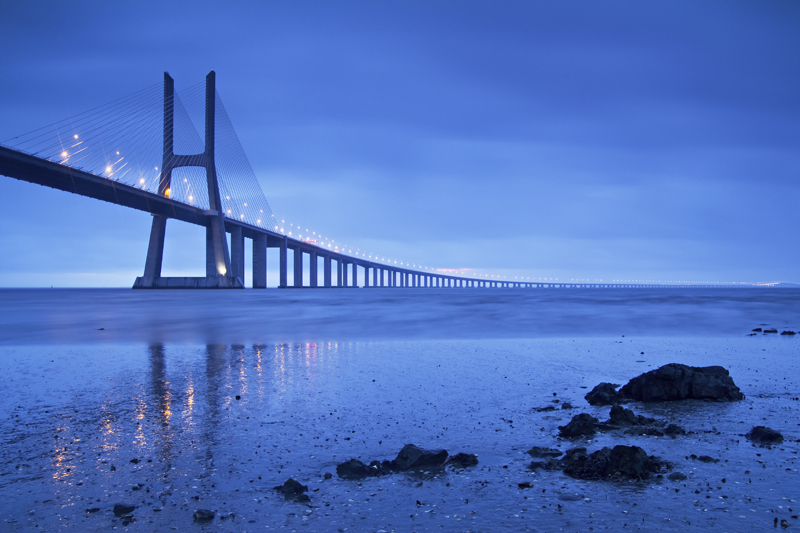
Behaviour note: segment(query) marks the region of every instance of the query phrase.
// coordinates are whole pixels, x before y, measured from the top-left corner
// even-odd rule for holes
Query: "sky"
[[[81,2],[68,7],[54,2],[5,2],[0,20],[0,142],[160,82],[168,70],[178,89],[200,83],[212,68],[217,73],[217,89],[274,213],[284,220],[376,254],[432,268],[515,279],[800,282],[797,200],[800,190],[800,3],[792,1],[410,1],[372,1],[328,2]],[[0,286],[130,286],[143,270],[151,217],[145,213],[0,176]],[[171,220],[167,228],[164,275],[204,275],[204,230]],[[276,255],[270,250],[270,285],[276,285]]]

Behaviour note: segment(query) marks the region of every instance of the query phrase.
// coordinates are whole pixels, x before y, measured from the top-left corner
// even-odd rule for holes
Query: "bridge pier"
[[[267,238],[266,234],[258,234],[252,241],[252,287],[255,289],[264,289],[267,285]]]
[[[231,265],[232,275],[243,280],[245,273],[245,261],[244,238],[241,226],[237,226],[231,229]]]
[[[313,250],[309,252],[310,260],[310,264],[309,268],[310,274],[310,287],[314,288],[318,288],[318,262],[317,251]]]
[[[279,270],[279,288],[287,288],[288,284],[288,254],[287,250],[288,246],[288,240],[285,235],[280,243]]]
[[[298,247],[293,250],[293,286],[296,288],[303,288],[303,254],[302,250]]]
[[[332,276],[331,259],[330,255],[325,254],[323,261],[324,278],[323,282],[325,288],[331,288],[332,280]]]

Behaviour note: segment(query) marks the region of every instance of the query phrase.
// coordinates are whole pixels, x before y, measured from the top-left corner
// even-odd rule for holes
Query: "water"
[[[388,290],[319,290],[164,292],[112,290],[0,290],[0,530],[156,531],[196,527],[224,531],[595,531],[608,529],[761,531],[779,518],[798,526],[800,426],[800,362],[796,336],[746,335],[762,323],[782,329],[800,330],[800,290]],[[622,382],[667,362],[726,366],[748,399],[730,404],[692,402],[632,407],[636,412],[682,424],[691,434],[677,439],[606,434],[573,443],[557,439],[557,428],[581,411],[606,420],[609,409],[588,406],[582,396],[599,381]],[[559,473],[529,472],[526,452],[532,445],[595,448],[622,443],[635,444],[669,461],[689,477],[685,482],[609,483],[576,481]],[[480,464],[471,470],[388,475],[359,483],[337,479],[335,465],[350,458],[392,459],[405,443],[478,454]],[[779,429],[788,440],[774,449],[755,448],[741,436],[756,424]],[[311,506],[288,502],[272,489],[291,476],[309,487]],[[118,501],[138,505],[128,526],[110,511]],[[201,507],[217,511],[211,526],[192,525],[192,513]],[[577,408],[538,413],[537,408],[569,401]],[[721,462],[705,464],[687,458],[690,454],[715,456]],[[533,489],[517,487],[528,480]]]

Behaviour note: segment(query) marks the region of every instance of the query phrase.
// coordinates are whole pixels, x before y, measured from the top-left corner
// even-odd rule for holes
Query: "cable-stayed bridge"
[[[289,256],[291,250],[294,287],[303,287],[304,262],[308,261],[309,285],[317,287],[674,287],[670,284],[570,283],[476,279],[400,267],[344,253],[309,238],[287,236],[281,222],[275,217],[251,167],[215,87],[215,73],[211,71],[205,81],[177,94],[173,79],[165,72],[164,82],[73,117],[0,143],[0,174],[151,213],[153,217],[143,276],[135,280],[134,288],[244,288],[245,271],[245,238],[252,242],[252,287],[267,287],[267,248],[279,248],[279,287],[287,288]],[[206,277],[165,277],[161,275],[166,228],[168,218],[206,227]]]

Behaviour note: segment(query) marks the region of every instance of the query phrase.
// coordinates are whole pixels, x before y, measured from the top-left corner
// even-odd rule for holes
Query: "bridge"
[[[143,276],[136,278],[133,288],[245,288],[245,239],[252,241],[252,288],[267,287],[267,248],[279,248],[279,287],[288,288],[289,250],[292,254],[293,287],[303,288],[304,266],[307,260],[310,287],[503,287],[526,288],[675,287],[670,284],[568,283],[548,281],[512,281],[481,279],[443,274],[383,263],[378,260],[350,254],[315,239],[290,236],[274,216],[240,144],[215,87],[215,73],[211,71],[203,84],[192,86],[180,97],[168,72],[160,84],[54,124],[0,143],[0,174],[21,180],[151,213],[152,223]],[[162,277],[162,264],[167,220],[174,219],[206,228],[206,277]],[[190,115],[191,102],[203,108],[202,119]]]

